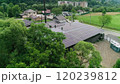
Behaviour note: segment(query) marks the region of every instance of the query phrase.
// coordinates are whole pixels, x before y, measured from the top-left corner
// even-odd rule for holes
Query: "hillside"
[[[114,6],[118,4],[118,2],[120,2],[119,0],[46,0],[46,3],[49,4],[54,4],[52,3],[57,4],[58,1],[87,1],[88,2],[90,7],[97,5],[100,6],[104,6],[102,5],[107,6]],[[43,0],[0,0],[0,4],[5,2],[6,3],[11,3],[15,4],[24,3],[29,4],[27,5],[38,4],[43,3]]]

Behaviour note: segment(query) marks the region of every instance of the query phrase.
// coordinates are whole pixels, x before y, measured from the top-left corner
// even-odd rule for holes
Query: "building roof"
[[[57,23],[54,21],[49,21],[51,22],[47,22],[46,26],[49,28],[50,25],[51,27],[52,28],[59,27],[65,25],[65,23]]]
[[[51,10],[47,9],[45,12],[47,13],[51,13]],[[42,13],[44,13],[44,12],[43,10]]]
[[[30,26],[32,22],[32,21],[27,20],[23,20],[25,24],[26,27]]]
[[[62,32],[66,37],[67,38],[63,40],[63,44],[64,43],[66,48],[67,48],[74,45],[80,41],[82,41],[92,37],[98,34],[103,33],[103,30],[90,25],[84,24],[77,21],[72,23],[66,23],[68,22],[64,23],[56,23],[53,21],[49,22],[46,23],[48,24],[44,25],[49,28],[51,27],[48,25],[52,25],[53,26],[51,29],[52,31],[57,32]],[[29,25],[33,22],[26,20],[24,20],[24,21],[26,25]],[[42,24],[40,23],[35,23],[38,24]],[[55,26],[56,24],[56,27],[54,27]]]
[[[56,28],[56,31],[55,29],[51,31],[60,32],[62,31],[60,29],[63,27],[63,31],[62,29],[63,34],[66,36],[66,39],[63,40],[63,44],[64,43],[66,48],[71,46],[74,45],[80,41],[82,41],[94,36],[98,34],[103,32],[103,30],[101,29],[99,29],[93,26],[85,24],[78,22],[72,22],[74,23],[69,24],[71,23],[67,23],[64,25]]]
[[[29,12],[37,12],[31,9],[27,9],[29,10],[24,11],[24,13]]]
[[[64,16],[60,15],[55,17],[55,18],[59,20],[66,20]]]
[[[85,12],[82,10],[78,10],[78,12]]]

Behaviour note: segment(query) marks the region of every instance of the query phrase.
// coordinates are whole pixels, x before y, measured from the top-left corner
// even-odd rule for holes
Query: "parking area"
[[[114,51],[110,48],[110,43],[108,41],[104,40],[105,41],[102,41],[95,43],[96,47],[95,45],[96,48],[100,53],[102,57],[102,64],[103,68],[112,68],[115,63],[116,63],[117,59],[119,59],[120,57],[120,53],[118,53]]]

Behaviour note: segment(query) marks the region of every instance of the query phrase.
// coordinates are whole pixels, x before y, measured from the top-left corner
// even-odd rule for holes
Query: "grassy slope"
[[[109,24],[104,26],[110,29],[112,29],[120,31],[120,14],[116,15],[112,15],[112,22]],[[90,24],[90,16],[77,16],[77,18],[78,20],[83,22],[86,23]],[[99,16],[91,16],[91,23],[92,25],[96,25],[101,26],[101,24],[99,22],[99,18],[98,20]]]

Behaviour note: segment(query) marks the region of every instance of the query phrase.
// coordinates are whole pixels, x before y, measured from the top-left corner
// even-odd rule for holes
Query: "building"
[[[31,16],[36,16],[37,14],[37,12],[31,9],[29,9],[25,11],[24,10],[23,14],[19,14],[23,17],[21,18],[29,18]]]
[[[88,7],[88,2],[84,1],[78,2],[66,1],[58,1],[58,5],[71,5],[77,7],[75,6],[80,6],[84,8],[87,7]]]
[[[78,21],[72,22],[70,23],[65,21],[65,18],[61,16],[57,16],[53,21],[47,22],[45,26],[49,28],[54,32],[59,32],[63,33],[66,37],[67,38],[63,40],[63,42],[65,46],[65,48],[70,48],[72,47],[80,41],[92,42],[93,43],[98,41],[104,39],[104,37],[103,30],[87,24],[81,23]],[[40,23],[35,23],[38,24],[42,24]]]
[[[43,17],[37,16],[30,16],[31,19],[35,21],[39,21],[45,19]]]
[[[77,12],[81,14],[86,13],[86,11],[82,10],[78,10]]]
[[[52,19],[57,23],[62,23],[66,22],[66,20],[64,16],[60,15],[58,16],[56,16]]]
[[[109,34],[105,36],[105,39],[110,42],[110,46],[114,51],[119,52],[120,52],[120,39],[116,36]]]
[[[64,22],[66,23],[55,23],[53,20],[52,22],[48,22],[46,26],[52,30],[52,31],[57,32],[62,32],[66,37],[65,41],[64,39],[63,42],[64,43],[66,48],[72,47],[73,46],[80,41],[84,41],[91,42],[93,43],[103,39],[104,38],[103,35],[103,30],[90,25],[84,24],[77,21],[73,22],[74,23],[70,23]]]
[[[73,14],[67,11],[63,11],[62,14],[64,17],[67,16],[71,16]]]
[[[45,11],[46,15],[50,15],[51,14],[51,10],[48,9]],[[44,15],[44,11],[42,11],[43,16]]]
[[[24,22],[26,27],[30,27],[32,22],[32,21],[27,20],[23,20],[23,22]]]

